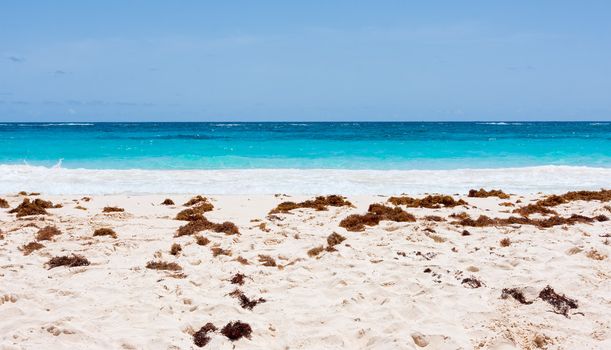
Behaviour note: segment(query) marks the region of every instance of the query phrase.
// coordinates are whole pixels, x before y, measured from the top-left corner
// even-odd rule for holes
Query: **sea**
[[[547,192],[611,187],[611,122],[238,122],[156,123],[93,123],[71,122],[43,123],[0,123],[0,194],[26,190],[60,194],[161,193],[257,194],[285,193],[304,194],[340,193],[344,194],[459,193],[475,187],[500,188],[518,193]]]

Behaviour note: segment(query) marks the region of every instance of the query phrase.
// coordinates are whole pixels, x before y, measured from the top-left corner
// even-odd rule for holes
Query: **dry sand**
[[[544,195],[513,196],[509,199],[460,197],[469,205],[438,209],[402,208],[417,217],[417,222],[384,221],[361,232],[349,232],[337,225],[347,215],[365,213],[370,203],[386,203],[387,196],[349,196],[355,207],[331,207],[326,211],[298,209],[268,217],[269,211],[284,200],[301,201],[311,197],[259,196],[214,196],[209,198],[215,209],[203,215],[212,222],[232,221],[239,227],[240,235],[228,235],[207,230],[199,233],[210,241],[206,246],[196,244],[195,236],[175,237],[176,229],[187,222],[172,219],[191,196],[170,195],[176,206],[160,205],[166,195],[99,195],[86,202],[79,196],[40,196],[64,207],[46,210],[51,214],[18,218],[1,208],[0,214],[0,349],[195,349],[193,333],[210,321],[219,331],[207,333],[211,341],[203,348],[225,349],[611,349],[611,266],[609,262],[611,221],[562,225],[541,229],[527,224],[477,228],[457,226],[448,215],[467,211],[471,216],[509,217],[513,207],[498,205],[503,202],[526,204]],[[553,207],[560,215],[611,216],[609,203],[577,201]],[[566,317],[537,296],[546,286],[577,301],[579,307],[569,310]],[[225,324],[239,320],[252,326],[251,337],[231,341],[219,332]],[[25,256],[20,247],[35,240],[39,228],[54,225],[63,233],[39,242],[45,247]],[[78,254],[91,261],[89,266],[47,268],[51,257]],[[308,255],[309,249],[327,245],[326,237],[335,232],[347,238],[332,251],[324,251],[313,257]],[[241,307],[238,299],[230,295],[237,288],[250,299],[266,299],[250,310]],[[183,271],[160,271],[145,268],[149,261],[176,262]],[[503,288],[517,288],[531,304],[501,297]],[[2,195],[13,209],[23,200],[23,195]],[[112,228],[117,236],[92,236],[97,228]],[[243,286],[232,284],[230,280],[235,273],[245,274]],[[271,256],[278,266],[264,266],[258,255]],[[231,255],[212,256],[212,246],[231,251]],[[102,213],[105,206],[124,207],[124,212]],[[439,215],[447,221],[441,222],[423,220],[425,215]],[[174,256],[169,252],[175,242],[183,249]],[[480,288],[470,288],[468,277],[481,282]],[[248,266],[237,261],[238,256],[247,259]]]

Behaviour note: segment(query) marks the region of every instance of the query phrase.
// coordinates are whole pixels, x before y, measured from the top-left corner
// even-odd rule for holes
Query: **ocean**
[[[48,192],[79,193],[151,192],[264,193],[292,192],[301,193],[318,193],[342,191],[349,193],[373,193],[462,191],[468,187],[482,185],[508,188],[517,192],[537,189],[555,191],[584,188],[609,187],[611,175],[611,122],[347,122],[211,123],[0,123],[0,193],[29,189]]]

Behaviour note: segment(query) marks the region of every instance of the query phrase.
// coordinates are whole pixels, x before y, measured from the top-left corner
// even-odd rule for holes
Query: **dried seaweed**
[[[501,239],[499,243],[501,247],[507,247],[511,245],[511,240],[508,238],[505,238]]]
[[[103,208],[103,213],[123,212],[125,211],[124,208],[116,207],[112,207],[108,206]]]
[[[554,308],[554,312],[561,314],[568,318],[568,313],[570,309],[574,309],[578,308],[577,300],[569,298],[564,295],[557,294],[548,284],[539,294],[539,298],[551,304]]]
[[[0,198],[0,208],[8,208],[10,207],[8,201],[2,198]]]
[[[50,269],[61,266],[71,267],[86,266],[90,265],[90,262],[84,257],[77,255],[70,256],[57,256],[50,259],[47,264]]]
[[[154,261],[150,261],[146,264],[146,268],[150,269],[161,270],[174,271],[178,271],[183,270],[181,266],[174,262]]]
[[[524,304],[528,305],[533,303],[533,301],[527,301],[525,297],[522,292],[516,288],[504,288],[502,291],[501,298],[506,299],[511,296],[512,297],[516,300],[522,304]]]
[[[31,242],[19,248],[23,253],[25,256],[29,255],[33,252],[40,249],[44,248],[44,245],[37,242]]]
[[[273,267],[277,266],[276,263],[276,262],[271,256],[267,255],[258,255],[259,261],[260,262],[261,262],[263,266]]]
[[[230,256],[232,255],[232,251],[227,249],[228,250],[223,249],[219,247],[212,247],[211,250],[214,258],[220,255]]]
[[[171,205],[175,205],[174,201],[171,199],[167,198],[160,204],[163,205],[169,206]]]
[[[455,224],[463,226],[478,227],[499,226],[516,225],[514,224],[525,225],[532,225],[541,228],[548,228],[560,225],[573,225],[579,223],[591,223],[598,220],[596,217],[592,218],[580,215],[574,214],[569,217],[554,216],[543,219],[532,219],[525,217],[516,217],[512,216],[508,218],[491,218],[482,214],[475,220],[469,217],[453,222]]]
[[[240,264],[244,265],[248,265],[250,264],[247,259],[243,258],[242,256],[238,256],[235,260],[239,262]]]
[[[38,231],[35,238],[39,241],[46,240],[52,240],[53,237],[62,234],[60,230],[53,226],[46,226]]]
[[[227,235],[239,234],[239,230],[237,226],[233,223],[227,221],[220,224],[211,222],[201,215],[197,220],[190,221],[186,225],[182,226],[177,230],[176,237],[187,235],[192,235],[199,232],[206,230],[210,230],[219,233],[224,233]]]
[[[337,233],[334,232],[328,236],[327,239],[327,244],[332,247],[341,243],[346,240],[346,237],[343,236]]]
[[[471,189],[468,194],[468,197],[479,198],[494,197],[492,196],[497,197],[501,199],[506,199],[510,198],[510,196],[502,191],[503,190],[497,190],[493,189],[489,191],[486,190],[482,188],[478,189],[480,190]]]
[[[176,256],[177,256],[182,252],[182,248],[180,244],[176,243],[175,243],[171,245],[170,254]]]
[[[208,335],[209,332],[216,332],[218,328],[211,323],[207,323],[207,324],[200,328],[200,330],[196,331],[193,335],[193,340],[195,345],[199,347],[202,347],[208,344],[211,339]]]
[[[363,215],[355,214],[350,215],[342,220],[339,225],[349,231],[363,231],[366,226],[374,226],[379,224],[379,222],[385,220],[399,222],[413,222],[417,220],[413,215],[408,213],[397,207],[390,207],[379,204],[371,204],[368,209],[367,213]]]
[[[513,210],[513,213],[517,213],[523,216],[527,217],[532,214],[534,213],[538,213],[544,215],[558,215],[558,213],[557,212],[539,204],[535,203],[536,204],[530,204]]]
[[[317,256],[322,252],[324,251],[324,247],[322,245],[311,249],[307,251],[308,256],[312,257],[316,257]]]
[[[246,323],[239,321],[230,322],[222,328],[221,333],[225,336],[232,341],[238,340],[242,338],[242,337],[251,338],[252,329],[250,325]]]
[[[434,215],[428,215],[423,218],[423,219],[427,221],[440,222],[446,221],[443,217]]]
[[[205,212],[213,211],[213,205],[207,202],[201,202],[198,204],[190,208],[181,211],[177,214],[175,219],[178,220],[189,221],[193,221],[200,220]]]
[[[475,289],[475,288],[479,288],[482,286],[482,282],[474,277],[467,277],[469,278],[464,278],[461,282],[461,284],[465,285],[467,287]]]
[[[429,195],[421,199],[406,196],[400,197],[390,197],[387,201],[395,205],[403,205],[415,208],[419,207],[424,208],[437,209],[442,207],[453,207],[461,205],[466,205],[467,203],[463,199],[456,200],[452,197],[447,195]]]
[[[196,244],[203,246],[204,246],[210,243],[210,240],[207,238],[200,235],[196,235],[195,237],[196,241]]]
[[[196,204],[203,203],[207,203],[211,205],[208,201],[208,199],[207,198],[200,195],[197,195],[189,200],[185,203],[182,205],[188,207],[188,206],[192,206]]]
[[[330,195],[328,196],[319,196],[312,200],[306,200],[306,201],[297,203],[293,202],[284,202],[280,204],[275,208],[270,211],[270,214],[283,213],[287,213],[294,209],[303,208],[309,208],[314,209],[318,211],[323,211],[327,210],[328,206],[338,207],[345,206],[352,206],[352,203],[348,201],[344,197],[336,195]]]
[[[35,201],[31,202],[29,198],[25,198],[22,203],[15,208],[9,211],[9,213],[16,213],[16,217],[19,217],[35,215],[48,215],[48,213],[45,209],[53,207],[53,205],[47,206],[47,202],[37,199]]]
[[[579,201],[577,200],[587,201],[591,201],[595,200],[603,202],[611,201],[611,190],[602,189],[599,191],[573,191],[565,193],[561,195],[551,195],[543,199],[538,201],[537,204],[544,206],[555,206],[573,201]]]
[[[231,280],[230,280],[232,284],[243,285],[244,283],[245,275],[241,273],[237,273],[233,276],[232,276]]]
[[[117,238],[117,235],[115,231],[109,228],[99,228],[94,231],[93,236],[109,236],[113,238]]]

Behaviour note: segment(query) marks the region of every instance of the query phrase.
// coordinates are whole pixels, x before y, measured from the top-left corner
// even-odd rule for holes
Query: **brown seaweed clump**
[[[20,247],[20,250],[24,253],[22,254],[26,256],[29,255],[33,252],[37,250],[41,249],[45,247],[43,244],[36,242],[30,242],[30,243],[23,245],[25,246]]]
[[[187,207],[192,206],[201,203],[207,203],[211,205],[209,206],[213,206],[208,202],[208,199],[207,198],[200,195],[197,195],[189,200],[185,203],[182,205]]]
[[[368,209],[367,213],[363,215],[355,214],[350,215],[342,220],[339,225],[349,231],[355,232],[364,230],[366,226],[374,226],[379,224],[379,222],[385,220],[399,222],[413,222],[417,220],[413,215],[408,213],[397,207],[388,207],[381,204],[371,204]]]
[[[161,205],[165,205],[167,206],[171,205],[175,205],[174,201],[172,199],[166,198],[161,204]]]
[[[493,189],[489,191],[486,190],[482,188],[478,189],[480,190],[471,189],[468,194],[468,197],[477,198],[497,197],[501,199],[506,199],[510,198],[510,196],[502,191],[503,190],[497,190]]]
[[[553,306],[555,312],[563,315],[568,318],[568,313],[570,309],[574,309],[578,308],[577,300],[569,298],[564,295],[557,294],[548,284],[539,294],[539,298],[547,302]]]
[[[479,288],[482,286],[482,282],[479,280],[473,277],[468,277],[470,278],[464,278],[461,282],[461,284],[465,285],[465,286],[473,289],[478,288]]]
[[[146,268],[151,269],[159,270],[174,271],[178,271],[182,270],[182,267],[176,263],[172,262],[156,261],[150,261],[146,264]]]
[[[511,240],[508,238],[505,238],[501,239],[499,243],[501,247],[507,247],[511,245]]]
[[[246,276],[244,274],[240,273],[237,273],[233,276],[232,276],[231,280],[230,280],[232,284],[242,285],[246,282],[244,280]]]
[[[232,255],[232,251],[228,249],[223,249],[220,247],[212,247],[211,250],[213,257],[216,257],[220,255],[230,256]]]
[[[90,265],[90,262],[84,257],[77,255],[71,256],[57,256],[50,259],[47,264],[50,269],[61,266],[71,267],[86,266]]]
[[[322,252],[323,252],[325,248],[321,245],[322,246],[315,247],[307,251],[308,256],[312,257],[316,257],[317,256]]]
[[[4,208],[9,208],[9,204],[8,201],[2,198],[0,198],[0,208],[6,209]]]
[[[176,237],[187,235],[192,235],[199,232],[206,230],[210,230],[219,233],[225,233],[226,235],[230,235],[239,234],[239,229],[234,223],[227,221],[220,224],[211,222],[201,215],[197,220],[190,221],[186,225],[182,226],[177,230]]]
[[[512,297],[516,300],[522,304],[524,304],[528,305],[533,303],[533,301],[529,301],[527,300],[522,292],[516,288],[504,288],[502,291],[501,298],[506,299],[511,296]]]
[[[569,217],[554,216],[543,219],[532,219],[525,217],[516,217],[512,216],[508,218],[491,218],[482,214],[475,220],[469,217],[453,222],[455,224],[463,226],[478,227],[498,226],[517,225],[515,224],[524,225],[532,225],[541,228],[548,228],[560,225],[573,225],[579,223],[591,223],[595,221],[606,221],[607,217],[601,218],[596,217],[592,218],[580,215],[574,214]]]
[[[535,204],[530,204],[513,210],[513,213],[517,213],[525,217],[527,217],[532,214],[537,213],[541,214],[542,215],[558,215],[557,211],[552,210],[547,207],[537,203],[533,203]]]
[[[327,239],[327,244],[330,246],[334,246],[339,244],[346,240],[346,237],[343,236],[337,233],[334,232],[328,236]]]
[[[225,336],[232,341],[238,340],[242,338],[242,337],[251,338],[252,329],[250,325],[246,323],[239,321],[230,322],[222,328],[221,333]]]
[[[261,262],[263,266],[272,267],[273,267],[277,266],[276,262],[271,256],[267,255],[258,255],[259,261],[260,262]]]
[[[175,243],[171,245],[170,254],[176,256],[177,256],[182,252],[182,248],[180,244],[176,243]]]
[[[103,208],[103,213],[123,212],[125,211],[124,208],[116,207],[115,207],[108,206]]]
[[[453,207],[461,205],[466,205],[467,203],[463,199],[456,200],[452,197],[447,195],[429,195],[421,199],[406,196],[400,197],[390,197],[387,201],[395,205],[404,205],[409,207],[418,208],[416,207],[424,208],[437,209],[442,207]]]
[[[22,203],[15,208],[9,211],[9,213],[15,213],[17,217],[29,216],[34,215],[48,215],[47,208],[54,208],[53,203],[39,199],[35,199],[35,200],[31,202],[29,198],[25,198]]]
[[[237,289],[230,293],[231,296],[236,298],[240,301],[240,305],[243,309],[252,310],[257,304],[266,302],[267,301],[263,298],[253,299],[248,298],[243,292],[238,289]]]
[[[193,340],[195,345],[199,347],[203,347],[208,344],[211,339],[208,335],[209,332],[216,332],[218,328],[211,323],[207,323],[207,324],[200,328],[200,330],[196,331],[193,335]]]
[[[115,231],[109,228],[99,228],[94,231],[93,236],[109,236],[113,238],[117,238],[117,235]]]
[[[195,237],[196,241],[196,245],[197,244],[201,246],[204,246],[210,243],[210,240],[207,238],[200,235],[196,235]]]
[[[573,201],[577,201],[579,200],[586,201],[590,201],[595,200],[603,202],[611,201],[611,190],[602,189],[599,191],[573,191],[565,193],[561,195],[551,195],[545,198],[540,200],[536,203],[543,206],[555,206]]]
[[[62,234],[60,230],[53,226],[46,226],[38,231],[36,235],[36,240],[40,241],[45,240],[52,240],[53,237]]]
[[[344,197],[337,195],[330,195],[328,196],[319,196],[312,200],[307,200],[303,202],[295,203],[297,202],[285,202],[281,203],[275,208],[270,211],[270,214],[283,213],[287,213],[294,209],[303,208],[307,208],[314,209],[318,211],[323,211],[327,210],[328,206],[338,207],[345,206],[352,206],[352,203],[348,201]]]

